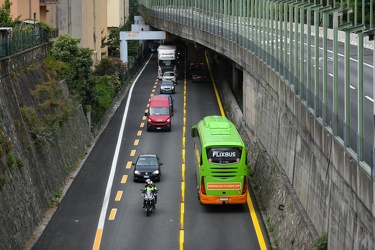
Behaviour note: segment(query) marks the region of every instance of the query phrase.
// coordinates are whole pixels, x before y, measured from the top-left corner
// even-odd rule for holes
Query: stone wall
[[[37,85],[47,81],[44,60],[50,48],[51,44],[46,44],[0,59],[0,80],[0,124],[3,132],[5,143],[10,147],[1,154],[0,176],[6,180],[0,191],[0,249],[22,249],[42,219],[44,214],[51,205],[55,195],[59,195],[70,172],[74,169],[93,139],[89,126],[81,106],[77,102],[68,119],[60,124],[56,134],[47,136],[48,140],[44,143],[35,143],[35,135],[30,134],[26,121],[22,114],[22,109],[28,107],[40,113],[46,112],[48,115],[48,110],[41,111],[38,107],[40,100],[31,94]],[[58,87],[62,90],[59,98],[63,101],[69,99],[69,91],[65,83],[61,82]],[[8,159],[10,155],[17,159],[16,163],[10,164]],[[36,119],[35,123],[40,122]]]
[[[328,249],[375,249],[375,220],[372,212],[374,204],[373,183],[368,172],[358,165],[326,128],[312,115],[306,107],[283,82],[276,73],[255,56],[233,42],[209,33],[172,22],[149,17],[148,22],[155,27],[203,45],[237,63],[243,70],[243,114],[234,100],[227,100],[228,95],[221,92],[226,88],[219,88],[226,109],[246,139],[254,174],[252,178],[253,187],[257,193],[258,201],[263,211],[264,220],[280,249],[311,249],[318,236],[328,232]]]

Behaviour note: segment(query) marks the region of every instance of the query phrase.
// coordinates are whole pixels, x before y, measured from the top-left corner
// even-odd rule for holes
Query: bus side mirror
[[[191,132],[191,136],[194,137],[197,135],[197,127],[195,124],[193,127],[192,125]]]

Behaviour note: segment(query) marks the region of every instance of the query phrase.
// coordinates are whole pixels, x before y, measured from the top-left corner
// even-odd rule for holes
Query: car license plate
[[[219,198],[220,201],[229,201],[229,198]]]
[[[149,178],[149,176],[147,175],[145,175],[144,178]]]
[[[161,129],[161,127],[157,127],[157,129]]]

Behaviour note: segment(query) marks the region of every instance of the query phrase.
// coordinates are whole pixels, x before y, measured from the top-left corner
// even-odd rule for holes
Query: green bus
[[[195,172],[197,180],[197,185],[198,197],[201,204],[214,204],[218,205],[231,204],[242,204],[246,203],[248,190],[247,185],[247,181],[248,173],[246,149],[241,137],[233,123],[224,116],[213,115],[205,117],[191,128],[191,135],[194,139],[194,156]]]

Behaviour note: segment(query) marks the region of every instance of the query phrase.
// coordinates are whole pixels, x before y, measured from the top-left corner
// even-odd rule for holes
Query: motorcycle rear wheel
[[[146,211],[148,217],[151,211],[149,210],[151,209],[150,204],[147,204],[146,208],[147,206]]]

